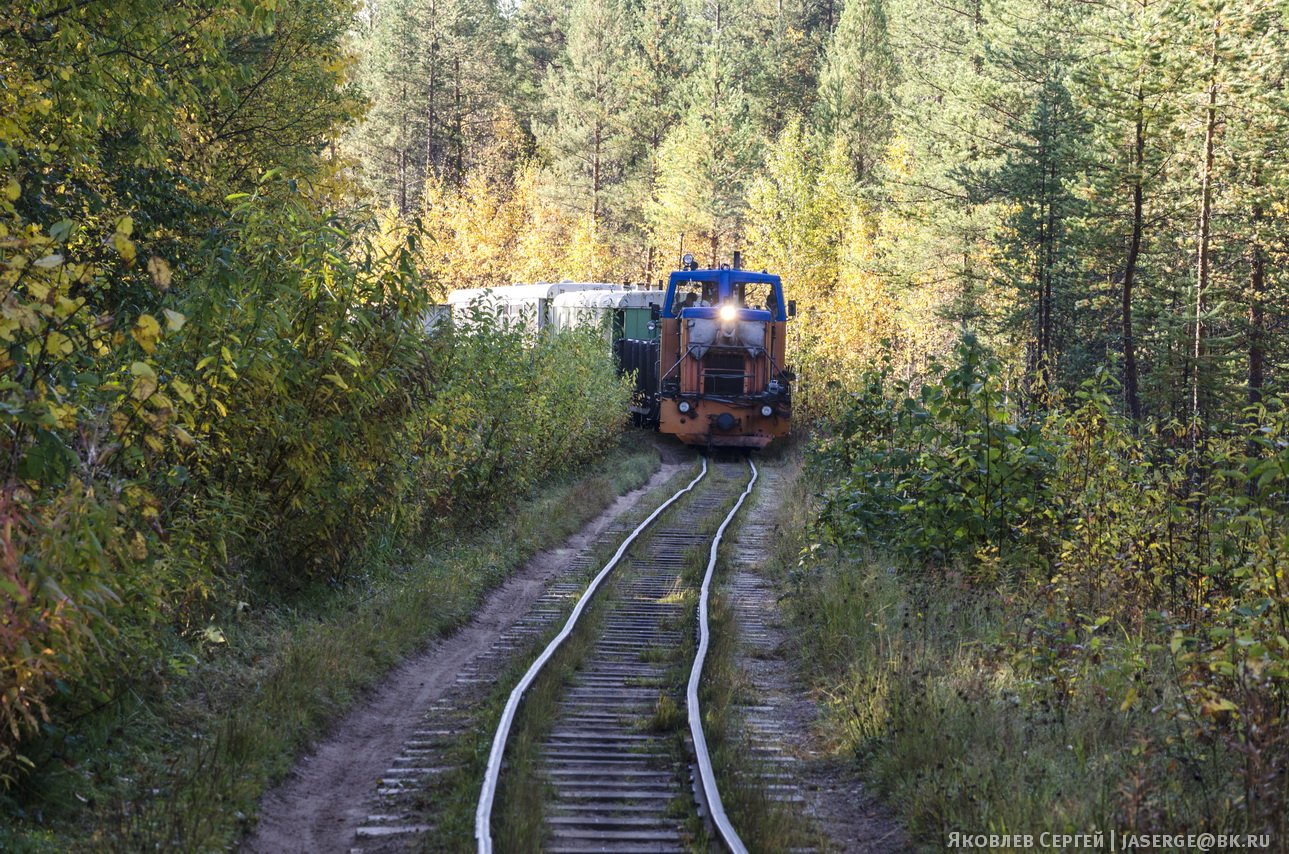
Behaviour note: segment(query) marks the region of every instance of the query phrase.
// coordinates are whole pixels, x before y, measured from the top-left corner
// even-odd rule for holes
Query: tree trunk
[[[1044,190],[1046,209],[1044,244],[1044,263],[1041,301],[1043,326],[1040,371],[1044,389],[1050,393],[1052,385],[1052,364],[1054,356],[1054,287],[1057,234],[1057,169],[1053,144],[1045,153],[1049,164],[1045,172],[1045,185]]]
[[[1221,15],[1214,20],[1209,62],[1209,75],[1205,127],[1205,146],[1201,180],[1201,200],[1197,239],[1197,263],[1194,308],[1194,329],[1192,353],[1192,391],[1191,410],[1193,443],[1198,444],[1201,420],[1203,413],[1201,386],[1201,360],[1204,354],[1204,329],[1203,318],[1204,298],[1210,282],[1210,268],[1211,228],[1215,139],[1217,124],[1217,96],[1218,92],[1217,71],[1218,53],[1221,29]]]
[[[399,111],[400,132],[398,142],[398,203],[400,213],[406,214],[408,210],[407,174],[408,134],[406,105],[407,101],[407,87],[405,83],[400,87],[400,103],[403,108]]]
[[[1144,155],[1145,147],[1144,98],[1140,83],[1136,93],[1136,114],[1134,148],[1134,173],[1132,189],[1133,202],[1132,227],[1128,254],[1125,266],[1122,291],[1122,341],[1124,361],[1124,390],[1126,406],[1134,425],[1134,431],[1142,416],[1139,394],[1138,370],[1136,358],[1133,315],[1133,292],[1143,236],[1144,202]]]
[[[426,177],[437,172],[434,161],[436,156],[435,137],[437,121],[436,107],[438,82],[437,67],[438,40],[436,36],[431,34],[429,58],[429,69],[426,103],[426,135],[424,151],[425,161],[425,173]],[[437,13],[436,3],[431,3],[429,11],[432,21]]]
[[[1250,282],[1248,373],[1248,404],[1259,404],[1263,396],[1265,364],[1265,307],[1264,300],[1266,288],[1266,258],[1260,231],[1265,212],[1261,201],[1255,201],[1252,208],[1252,219],[1253,229],[1251,277]],[[1261,186],[1261,174],[1256,174],[1253,181],[1255,189]]]
[[[458,186],[464,181],[464,141],[462,103],[460,58],[455,56],[453,61],[454,75],[454,105],[455,115],[454,119],[455,151],[454,176],[455,182]]]

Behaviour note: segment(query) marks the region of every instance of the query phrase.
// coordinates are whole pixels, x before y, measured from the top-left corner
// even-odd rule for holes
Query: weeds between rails
[[[603,616],[612,612],[622,590],[639,578],[638,573],[616,572],[589,610],[598,623],[579,625],[556,655],[554,669],[540,672],[522,709],[512,744],[507,749],[507,771],[503,778],[503,821],[499,821],[498,842],[507,850],[541,843],[543,799],[540,795],[543,783],[537,771],[539,742],[554,727],[559,696],[579,663],[593,644],[589,642]],[[681,724],[684,720],[674,699],[684,678],[684,663],[694,657],[695,595],[705,567],[703,550],[691,546],[680,572],[676,592],[664,598],[678,601],[680,622],[662,616],[658,631],[678,630],[679,646],[666,650],[672,666],[666,669],[652,713],[643,715],[636,725],[636,731],[670,734],[654,747],[669,745],[672,771],[677,775],[672,788],[680,794],[688,791],[687,761],[689,756]],[[670,510],[631,549],[635,558],[658,537],[667,537],[670,527],[695,505],[715,497],[708,491],[698,491]],[[678,794],[659,815],[684,819],[689,838],[702,842],[706,838],[690,797]],[[710,540],[738,496],[733,496],[707,508],[696,532],[693,522],[680,525],[680,530]],[[728,479],[714,466],[714,475],[704,489],[721,488]],[[648,577],[660,567],[644,564],[636,567]],[[657,653],[652,648],[640,651],[642,656],[656,659]],[[663,569],[663,577],[673,570]],[[518,799],[509,795],[519,791]]]
[[[575,603],[570,601],[544,634],[531,642],[525,650],[517,651],[509,668],[501,674],[487,700],[476,708],[465,734],[454,746],[449,761],[457,769],[440,780],[435,791],[441,795],[436,802],[447,806],[434,814],[436,831],[432,838],[422,839],[421,848],[431,851],[459,851],[473,849],[474,812],[479,784],[488,755],[492,736],[512,686],[526,670],[530,662],[558,631]],[[622,523],[629,530],[639,524],[664,497],[673,493],[694,474],[691,470],[677,474],[642,498],[637,508],[622,514]],[[618,542],[599,542],[592,551],[589,564],[577,579],[583,588],[617,548]],[[503,813],[499,820],[521,825],[532,820],[512,818]],[[521,762],[507,752],[508,763]],[[525,831],[517,829],[508,833],[521,836]]]

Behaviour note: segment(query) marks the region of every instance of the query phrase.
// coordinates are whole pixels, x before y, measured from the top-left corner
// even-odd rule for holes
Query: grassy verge
[[[246,831],[264,789],[289,769],[297,752],[404,656],[467,620],[487,592],[536,552],[559,543],[596,515],[618,495],[643,483],[658,465],[657,454],[635,444],[521,502],[492,529],[471,535],[451,531],[412,557],[391,547],[373,560],[362,584],[309,590],[291,605],[248,603],[221,624],[197,628],[186,641],[174,641],[168,679],[145,691],[128,686],[75,731],[53,740],[57,750],[8,805],[20,821],[0,830],[0,848],[7,850],[62,850],[79,847],[131,851],[144,849],[221,850]],[[22,809],[24,802],[49,805],[43,813]]]
[[[788,503],[796,517],[784,529],[803,532],[785,546],[779,564],[791,593],[788,605],[808,674],[823,699],[823,729],[834,753],[858,764],[886,801],[902,814],[914,842],[943,848],[949,833],[1086,833],[1238,831],[1238,806],[1217,782],[1228,759],[1215,744],[1198,743],[1183,736],[1183,722],[1165,711],[1178,706],[1177,678],[1166,652],[1124,635],[1098,634],[1096,626],[1081,626],[1079,656],[1071,646],[1074,629],[1054,626],[1049,633],[1034,618],[1040,593],[1001,581],[995,590],[971,589],[952,574],[910,568],[882,554],[839,551],[809,539],[810,497],[803,482]]]
[[[757,759],[752,741],[738,709],[753,700],[751,686],[737,664],[738,626],[734,607],[722,590],[733,569],[729,560],[735,531],[729,530],[714,577],[710,611],[711,640],[700,695],[704,713],[704,728],[727,814],[749,850],[756,852],[775,852],[820,846],[820,838],[800,810],[771,798],[761,775],[767,770]],[[765,486],[762,481],[743,508],[735,525],[778,525],[780,517],[790,511],[778,502],[759,517],[754,512]],[[791,468],[796,460],[790,453],[760,460],[763,471],[768,466]]]

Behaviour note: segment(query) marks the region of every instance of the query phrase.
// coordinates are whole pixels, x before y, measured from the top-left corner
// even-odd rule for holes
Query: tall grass
[[[914,836],[941,845],[946,832],[1107,831],[1265,833],[1284,839],[1289,772],[1289,654],[1285,623],[1289,608],[1281,576],[1289,544],[1285,485],[1289,472],[1288,417],[1276,400],[1250,410],[1245,425],[1210,425],[1202,443],[1182,425],[1130,425],[1115,413],[1112,383],[1104,376],[1048,410],[1019,409],[974,341],[962,346],[959,365],[917,392],[876,375],[814,454],[812,479],[827,484],[821,496],[802,495],[797,556],[784,571],[793,592],[791,606],[813,677],[828,700],[828,731],[838,752],[855,757],[907,817]]]
[[[624,450],[528,499],[497,520],[495,528],[443,538],[420,552],[392,550],[372,563],[361,582],[340,587],[316,586],[291,603],[252,605],[217,625],[220,640],[170,650],[185,672],[154,692],[130,692],[110,703],[42,764],[42,771],[25,781],[9,805],[16,811],[24,803],[42,803],[44,811],[0,830],[0,848],[65,848],[206,850],[228,846],[251,825],[261,792],[290,768],[294,755],[409,652],[467,620],[487,591],[530,556],[567,538],[624,491],[643,483],[659,463],[654,451]]]

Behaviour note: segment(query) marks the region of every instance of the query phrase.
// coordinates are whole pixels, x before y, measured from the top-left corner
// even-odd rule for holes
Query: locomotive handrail
[[[710,632],[708,624],[710,589],[718,556],[718,551],[723,535],[756,483],[759,473],[754,463],[748,459],[752,474],[747,486],[717,531],[710,548],[709,559],[702,584],[699,605],[699,646],[690,674],[687,690],[687,711],[702,788],[712,820],[723,843],[733,854],[747,854],[747,849],[726,814],[716,781],[702,724],[702,717],[698,697],[698,688],[710,640]]]
[[[476,813],[476,838],[480,854],[491,854],[493,847],[491,833],[491,814],[508,735],[524,693],[558,648],[571,634],[576,623],[599,586],[620,561],[636,538],[669,507],[687,493],[708,474],[708,464],[704,457],[702,471],[683,488],[658,507],[627,536],[614,554],[591,582],[575,606],[563,628],[536,659],[512,691],[504,709],[491,748]]]
[[[679,366],[689,354],[693,347],[691,344],[686,350],[669,369],[660,375],[660,382],[668,378]]]

